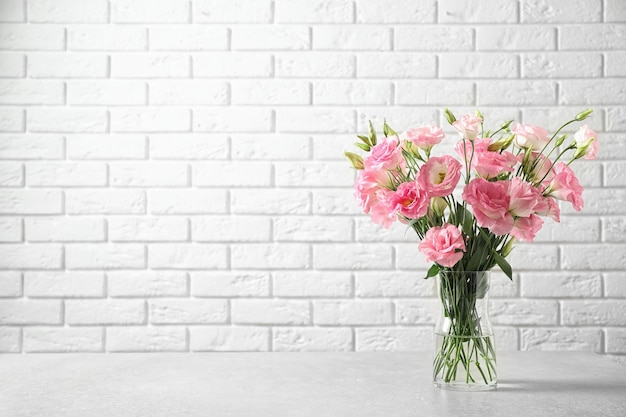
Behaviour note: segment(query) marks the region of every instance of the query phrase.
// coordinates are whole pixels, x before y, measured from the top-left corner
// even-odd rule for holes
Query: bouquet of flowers
[[[594,159],[598,148],[597,134],[585,125],[579,128],[572,137],[561,132],[567,125],[585,120],[592,113],[591,109],[581,112],[550,135],[543,127],[506,121],[496,130],[485,130],[482,113],[466,114],[458,119],[446,108],[445,118],[461,136],[455,147],[456,155],[431,156],[432,149],[444,140],[445,135],[439,126],[416,127],[399,134],[384,121],[382,137],[378,137],[371,123],[369,135],[360,135],[356,146],[369,154],[364,158],[355,153],[344,152],[353,167],[359,171],[355,185],[355,195],[362,209],[375,222],[387,228],[397,220],[406,224],[416,232],[420,240],[419,249],[432,264],[425,278],[440,275],[439,290],[445,321],[443,337],[435,355],[435,377],[447,383],[454,381],[460,364],[466,369],[465,382],[475,381],[470,369],[477,369],[488,386],[495,380],[495,356],[491,339],[484,337],[484,327],[490,324],[482,322],[476,303],[484,297],[488,284],[482,274],[497,265],[511,279],[512,268],[505,258],[510,254],[515,240],[531,242],[541,228],[546,216],[558,222],[560,217],[559,200],[569,202],[578,212],[583,208],[582,188],[570,165],[579,158]]]

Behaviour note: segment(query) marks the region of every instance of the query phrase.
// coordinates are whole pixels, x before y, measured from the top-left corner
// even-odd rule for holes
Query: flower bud
[[[567,137],[567,135],[562,135],[555,141],[555,145],[556,147],[561,146]]]
[[[579,159],[586,155],[588,153],[590,146],[595,139],[594,137],[590,138],[579,146],[577,146],[577,149],[574,155],[574,159]]]
[[[345,151],[344,154],[350,162],[355,169],[360,170],[364,169],[364,162],[361,156],[358,155],[350,152]]]
[[[498,151],[503,150],[509,147],[514,139],[514,135],[512,134],[506,137],[503,137],[492,143],[488,146],[488,150],[493,152],[494,151]]]
[[[512,237],[503,247],[500,252],[502,253],[500,254],[504,257],[508,256],[511,252],[513,248],[513,245],[515,241],[515,238]]]
[[[480,118],[480,119],[484,120],[484,116],[482,114],[479,110],[476,110],[475,113],[476,117]]]
[[[512,120],[509,120],[505,122],[501,125],[501,129],[508,129],[514,120],[510,119]]]
[[[576,115],[575,118],[576,121],[581,121],[586,119],[593,111],[593,109],[588,109]]]
[[[430,201],[430,207],[433,212],[438,216],[442,216],[447,206],[446,202],[443,198],[439,197],[433,197]]]
[[[452,125],[456,120],[455,116],[453,114],[447,107],[444,111],[444,114],[448,123]]]

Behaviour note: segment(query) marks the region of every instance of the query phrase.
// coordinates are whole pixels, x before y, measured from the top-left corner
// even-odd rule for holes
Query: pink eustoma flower
[[[386,186],[390,186],[390,181],[387,172],[367,169],[359,170],[355,183],[355,196],[365,214],[369,214],[371,211],[373,206],[378,203],[377,191]]]
[[[583,208],[584,204],[582,197],[583,189],[574,173],[568,165],[562,162],[558,162],[555,167],[555,176],[552,180],[548,188],[548,195],[560,200],[571,202],[575,210],[579,211]]]
[[[441,227],[434,226],[428,230],[423,240],[419,245],[419,249],[426,257],[427,262],[435,262],[440,265],[446,267],[451,267],[458,263],[462,258],[466,249],[465,242],[463,236],[457,227],[451,224],[446,223]]]
[[[487,228],[497,235],[504,235],[510,232],[514,224],[514,218],[509,211],[510,199],[508,192],[508,181],[502,181],[490,182],[482,178],[475,178],[466,185],[463,192],[462,197],[473,209],[473,213],[479,226]]]
[[[514,177],[509,183],[509,188],[508,192],[510,200],[509,205],[509,211],[513,216],[522,217],[528,217],[536,211],[536,207],[542,202],[543,198],[538,189],[527,182],[518,177]]]
[[[405,162],[402,153],[402,149],[399,145],[398,139],[394,138],[382,138],[375,146],[371,148],[371,153],[364,161],[365,168],[375,170],[395,170],[404,166]]]
[[[530,216],[526,217],[517,218],[513,227],[510,233],[512,236],[521,241],[532,242],[537,233],[541,228],[543,224],[543,220],[539,216],[535,214],[531,214]]]
[[[422,217],[427,213],[429,206],[429,198],[425,191],[421,189],[415,181],[401,183],[395,192],[390,197],[390,205],[392,210],[410,219],[414,219]]]
[[[405,132],[401,135],[402,139],[410,142],[414,145],[421,149],[427,150],[440,143],[444,139],[445,135],[442,129],[436,126],[425,126],[411,129]]]
[[[583,125],[574,135],[574,140],[579,147],[592,138],[594,139],[589,146],[588,150],[584,157],[584,159],[592,160],[597,158],[596,157],[598,149],[598,137],[597,133],[590,129],[589,129],[587,125]]]
[[[450,156],[446,155],[442,157],[434,157],[429,159],[420,169],[417,179],[420,188],[426,191],[430,197],[443,197],[451,194],[456,186],[460,178],[462,165],[457,160]]]
[[[537,151],[541,151],[550,139],[546,130],[541,127],[530,125],[525,125],[517,123],[511,131],[515,136],[514,140],[516,145],[521,148],[531,148]]]
[[[471,114],[466,114],[462,116],[452,124],[454,128],[458,131],[462,138],[470,141],[475,139],[478,135],[481,129],[481,125],[484,119]]]
[[[471,161],[471,168],[480,176],[486,179],[494,178],[503,173],[508,172],[514,172],[514,167],[518,161],[515,155],[507,151],[497,152],[488,150],[490,139],[486,138],[481,138],[473,141],[474,146],[472,150],[472,142],[462,140],[456,144],[455,150],[463,160]]]

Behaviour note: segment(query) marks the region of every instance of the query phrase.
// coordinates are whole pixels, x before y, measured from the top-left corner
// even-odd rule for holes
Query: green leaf
[[[364,163],[362,157],[356,154],[349,152],[345,151],[344,154],[350,162],[355,169],[360,170],[364,169]]]
[[[369,152],[371,148],[370,147],[370,146],[357,142],[353,144],[357,145],[356,146],[367,152]]]
[[[370,143],[373,147],[374,146],[377,144],[377,136],[375,130],[371,121],[369,121],[370,135],[370,139],[371,139]]]
[[[362,135],[357,135],[357,137],[367,145],[371,146],[370,140],[369,137]]]
[[[457,203],[456,220],[457,224],[461,226],[464,232],[468,236],[473,236],[473,217],[472,213],[465,209],[461,204]]]
[[[512,279],[512,268],[508,261],[498,253],[495,250],[493,253],[493,257],[496,263],[500,268],[507,276],[511,281]]]
[[[427,279],[431,277],[435,276],[439,273],[440,269],[439,265],[435,264],[433,264],[429,269],[425,278],[423,279]]]
[[[393,130],[387,123],[385,119],[383,125],[383,131],[385,136],[388,137],[392,135],[398,135],[398,133]]]

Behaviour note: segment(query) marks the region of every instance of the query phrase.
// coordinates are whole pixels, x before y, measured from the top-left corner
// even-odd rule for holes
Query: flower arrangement
[[[449,382],[455,379],[460,363],[466,370],[466,381],[474,380],[469,368],[476,367],[487,385],[491,383],[495,374],[495,354],[491,340],[484,339],[476,304],[485,294],[481,271],[488,271],[497,265],[512,280],[512,268],[505,258],[511,253],[515,240],[531,242],[542,227],[545,216],[559,222],[560,212],[557,200],[568,202],[579,212],[583,206],[583,189],[570,166],[577,159],[595,159],[598,147],[597,134],[586,126],[580,127],[573,136],[561,133],[567,125],[585,120],[592,113],[591,109],[581,112],[550,135],[543,127],[506,121],[496,130],[485,130],[482,113],[466,114],[457,119],[450,110],[445,109],[446,119],[461,136],[455,147],[456,155],[431,156],[432,149],[445,139],[444,131],[438,126],[415,127],[398,135],[386,122],[382,125],[384,137],[379,138],[371,123],[369,135],[358,135],[357,146],[369,154],[364,158],[355,153],[344,153],[358,173],[355,184],[355,195],[364,213],[369,214],[374,222],[387,228],[397,220],[406,224],[416,232],[421,241],[418,248],[432,264],[425,277],[440,276],[440,295],[444,308],[444,318],[449,321],[445,336],[435,355],[435,374]],[[462,190],[455,192],[463,177]]]

